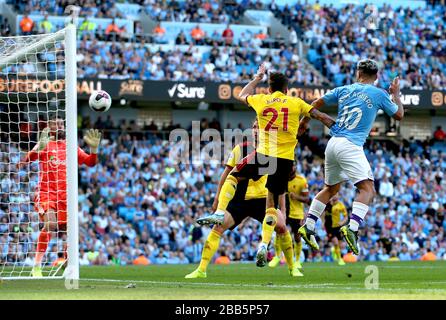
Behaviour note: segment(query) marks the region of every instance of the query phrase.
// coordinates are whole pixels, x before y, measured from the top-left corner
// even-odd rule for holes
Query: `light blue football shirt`
[[[322,97],[326,105],[338,105],[338,115],[335,123],[330,130],[330,135],[336,137],[344,137],[353,143],[359,146],[363,146],[371,130],[379,109],[381,109],[391,117],[398,111],[398,106],[392,102],[388,93],[384,90],[369,84],[357,83],[335,88]]]

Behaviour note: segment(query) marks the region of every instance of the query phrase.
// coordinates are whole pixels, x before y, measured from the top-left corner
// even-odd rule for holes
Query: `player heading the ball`
[[[374,85],[378,74],[378,65],[374,60],[366,59],[358,62],[356,74],[357,82],[353,84],[335,88],[325,95],[312,103],[313,107],[320,108],[326,105],[338,105],[338,116],[335,124],[330,131],[331,137],[327,145],[325,153],[325,186],[312,201],[305,225],[298,229],[304,239],[314,250],[318,245],[313,241],[315,224],[324,211],[327,204],[339,191],[342,183],[349,179],[357,188],[358,192],[354,202],[349,224],[341,227],[340,231],[353,253],[359,255],[358,238],[358,228],[367,214],[371,202],[375,194],[374,179],[370,165],[364,153],[363,146],[371,130],[378,111],[382,110],[387,114],[397,120],[401,120],[404,116],[404,110],[400,98],[399,77],[395,78],[389,88],[389,93],[379,88]],[[301,121],[300,134],[306,128],[310,119],[306,118]]]
[[[262,175],[268,174],[266,186],[268,193],[266,201],[266,211],[262,226],[262,241],[259,246],[256,257],[256,266],[265,267],[267,260],[267,248],[278,219],[278,207],[284,207],[289,175],[292,169],[300,117],[306,116],[318,119],[329,128],[336,122],[326,114],[319,111],[299,98],[287,96],[288,86],[288,79],[284,74],[277,72],[270,72],[268,76],[269,94],[253,94],[255,88],[264,78],[267,72],[266,65],[261,64],[255,78],[244,87],[236,98],[243,103],[253,108],[256,113],[259,129],[259,142],[254,152],[249,155],[231,171],[222,187],[219,197],[216,215],[223,216],[229,203],[234,196],[239,182],[248,179],[258,180]]]

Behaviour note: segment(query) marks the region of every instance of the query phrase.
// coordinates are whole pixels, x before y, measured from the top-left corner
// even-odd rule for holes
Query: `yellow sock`
[[[341,251],[339,245],[335,245],[334,248],[336,259],[339,260],[341,259]]]
[[[292,269],[294,264],[293,258],[294,256],[293,246],[293,242],[289,231],[284,232],[286,233],[280,235],[281,241],[280,239],[281,248],[284,253],[285,258],[289,269]]]
[[[208,264],[209,264],[212,258],[216,252],[219,246],[221,236],[222,235],[217,232],[218,231],[212,230],[210,232],[203,248],[200,264],[198,268],[201,272],[206,272]]]
[[[228,175],[221,189],[218,200],[218,205],[217,209],[220,210],[226,210],[227,207],[229,203],[233,198],[235,194],[237,187],[237,180],[234,176],[230,175]]]
[[[281,238],[280,239],[279,234],[276,234],[276,239],[275,237],[274,245],[275,253],[276,257],[280,258],[281,254],[282,251],[280,242]]]
[[[294,248],[295,258],[298,263],[300,260],[300,258],[302,250],[302,242],[300,239],[300,241],[295,243],[294,246]]]
[[[274,230],[277,223],[277,213],[276,209],[272,208],[268,208],[266,211],[265,217],[262,224],[262,243],[266,244],[267,246],[270,242],[272,237],[272,234]]]

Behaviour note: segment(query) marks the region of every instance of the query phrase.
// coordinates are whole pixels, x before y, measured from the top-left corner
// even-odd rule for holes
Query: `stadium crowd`
[[[78,77],[94,77],[116,79],[172,80],[173,81],[220,81],[245,82],[251,79],[256,66],[264,61],[273,69],[286,72],[293,82],[306,85],[317,85],[323,83],[322,77],[309,68],[305,68],[297,52],[297,48],[283,46],[276,51],[267,51],[261,52],[256,49],[255,41],[247,40],[242,46],[224,47],[214,46],[207,52],[203,53],[195,46],[191,45],[183,52],[178,48],[166,51],[161,50],[155,46],[145,46],[144,40],[140,43],[115,43],[109,44],[102,42],[85,40],[80,43],[78,54]]]
[[[402,88],[418,89],[446,89],[446,34],[445,30],[446,10],[443,5],[429,6],[427,10],[419,11],[403,8],[393,9],[389,5],[367,10],[365,6],[346,4],[340,9],[315,3],[303,3],[299,1],[293,5],[277,6],[274,1],[266,5],[259,1],[242,1],[237,5],[224,5],[219,1],[135,1],[155,21],[211,23],[229,24],[238,22],[246,9],[271,10],[285,25],[290,27],[290,41],[269,34],[257,35],[246,34],[233,44],[230,28],[208,35],[199,30],[192,30],[192,38],[186,37],[182,30],[175,38],[175,44],[191,45],[189,50],[168,49],[164,51],[152,46],[158,43],[166,43],[165,31],[159,24],[152,30],[149,38],[140,37],[144,31],[139,21],[135,21],[135,38],[130,39],[124,29],[113,21],[103,30],[88,21],[88,17],[125,18],[125,14],[117,9],[114,1],[101,2],[98,6],[94,1],[84,0],[79,29],[84,41],[80,43],[79,72],[80,76],[95,76],[115,78],[137,78],[157,80],[167,80],[244,81],[251,77],[259,60],[267,59],[277,71],[283,71],[289,66],[288,76],[299,84],[312,85],[325,84],[324,77],[335,86],[354,82],[354,63],[365,55],[378,61],[384,70],[379,78],[380,86],[387,87],[391,79],[400,74]],[[14,4],[20,12],[60,14],[68,1],[57,0],[52,6],[49,1],[19,1]],[[54,31],[54,27],[47,19],[36,26],[31,20],[23,24],[22,33]],[[308,46],[307,58],[322,74],[313,71],[297,53],[296,46],[298,37]],[[258,55],[258,49],[266,45],[265,38],[270,38],[278,50]],[[194,45],[207,45],[212,47],[212,51],[202,54]],[[1,34],[8,32],[9,26],[5,23]],[[94,44],[85,45],[86,40]],[[132,56],[131,61],[125,59]]]
[[[351,84],[354,80],[354,62],[365,56],[372,58],[379,62],[384,69],[379,80],[381,86],[387,88],[391,80],[398,75],[402,76],[401,87],[419,90],[425,88],[446,89],[446,9],[444,5],[429,6],[426,10],[413,10],[409,8],[402,8],[394,9],[388,4],[377,8],[348,4],[339,9],[331,6],[321,5],[317,2],[313,4],[304,4],[299,1],[292,6],[277,7],[273,1],[269,7],[282,22],[293,27],[309,47],[308,58],[325,76],[337,86],[344,84]]]
[[[205,158],[190,165],[174,164],[169,156],[171,145],[156,134],[157,126],[153,123],[145,127],[145,131],[134,122],[130,123],[123,121],[115,124],[109,119],[99,120],[94,124],[85,119],[82,128],[95,127],[102,128],[105,133],[99,156],[99,164],[92,168],[82,167],[80,171],[79,200],[80,240],[81,261],[82,265],[103,264],[164,264],[195,263],[199,261],[204,240],[210,231],[209,227],[202,227],[194,223],[195,219],[210,211],[219,177],[223,168],[219,162],[206,162]],[[444,135],[438,134],[439,128],[436,135],[442,148],[432,147],[434,141],[405,141],[401,144],[385,143],[371,140],[366,146],[367,154],[375,173],[377,195],[361,230],[359,259],[368,261],[446,259],[445,219],[446,203],[446,178],[444,174],[446,167],[446,159]],[[7,175],[9,162],[18,161],[19,150],[2,142],[2,156],[0,163],[2,198],[0,210],[0,249],[1,261],[12,255],[8,250],[26,252],[25,241],[13,242],[33,228],[32,238],[37,236],[38,225],[35,213],[23,214],[30,202],[29,194],[19,192],[31,190],[37,182],[36,165],[31,165],[31,174]],[[222,238],[220,250],[216,257],[225,256],[232,261],[254,261],[262,225],[251,219],[233,232],[226,232]],[[306,134],[301,139],[295,154],[299,160],[297,170],[307,178],[310,188],[310,195],[314,196],[323,185],[323,173],[320,155],[327,141],[327,137],[317,138]],[[304,246],[304,261],[333,261],[325,229],[319,224],[318,235],[321,251],[314,253]],[[341,199],[350,209],[355,190],[351,185],[342,192]],[[53,239],[50,260],[57,256],[56,243]],[[202,129],[212,126],[221,127],[216,121],[206,122]],[[342,254],[347,254],[347,246],[342,242]]]

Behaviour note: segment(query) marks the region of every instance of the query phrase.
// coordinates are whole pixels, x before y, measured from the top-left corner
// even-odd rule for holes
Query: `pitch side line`
[[[350,290],[357,290],[366,291],[372,293],[378,291],[405,291],[417,292],[437,292],[442,293],[446,292],[446,288],[442,289],[435,288],[431,289],[423,288],[380,288],[377,290],[371,290],[361,287],[343,286],[342,284],[330,283],[312,284],[294,285],[256,284],[232,284],[224,283],[202,282],[185,282],[163,281],[137,280],[102,279],[95,279],[87,278],[80,281],[100,282],[123,283],[136,283],[151,284],[174,285],[185,285],[189,286],[194,285],[203,286],[226,287],[236,287],[259,288],[286,288],[303,289],[301,288],[310,289],[330,289],[337,290],[341,289]],[[385,285],[394,284],[413,284],[406,282],[401,282],[387,283],[386,281]],[[446,281],[438,281],[430,283],[434,284],[446,284]]]
[[[413,266],[394,265],[380,264],[376,264],[372,261],[368,262],[366,260],[367,264],[363,263],[364,264],[347,264],[346,266],[330,265],[311,265],[310,263],[304,264],[306,263],[303,264],[304,270],[306,265],[309,269],[334,269],[341,270],[346,267],[349,268],[349,267],[358,268],[363,268],[368,265],[375,265],[379,268],[400,269],[444,269],[444,265],[432,266]],[[238,264],[238,267],[241,267],[241,269],[245,269],[252,268],[252,265],[248,265]]]
[[[325,288],[329,286],[337,285],[334,283],[311,284],[299,285],[291,285],[259,284],[234,284],[224,283],[202,282],[191,282],[183,281],[185,282],[165,281],[140,280],[136,280],[104,279],[82,279],[81,277],[80,281],[103,282],[113,282],[140,283],[153,284],[176,285],[195,285],[212,286],[241,287],[266,288],[271,288]]]

